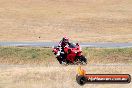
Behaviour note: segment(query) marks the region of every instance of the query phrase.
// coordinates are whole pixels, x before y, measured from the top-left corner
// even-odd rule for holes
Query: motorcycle
[[[61,47],[55,46],[53,47],[53,51],[52,52],[56,55],[58,56],[56,57],[60,64],[64,64],[62,63],[69,64],[87,64],[87,60],[85,56],[82,55],[82,50],[79,44],[78,43],[74,44],[75,43],[69,43],[69,46],[68,47],[64,47],[64,52],[60,52],[60,55],[57,55],[57,54],[59,51],[60,49],[61,51]]]

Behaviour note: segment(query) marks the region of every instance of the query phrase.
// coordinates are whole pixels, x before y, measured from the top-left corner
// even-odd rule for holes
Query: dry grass
[[[39,88],[37,87],[42,88],[82,88],[82,86],[81,86],[77,84],[75,79],[77,66],[65,66],[67,67],[61,66],[57,66],[53,67],[53,66],[48,67],[38,66],[40,67],[36,67],[22,66],[24,67],[18,66],[3,66],[5,67],[0,67],[0,88]],[[131,66],[115,66],[117,67],[111,66],[91,66],[87,65],[87,66],[82,67],[86,69],[87,73],[91,73],[114,74],[132,74]],[[131,88],[132,86],[131,82],[130,84],[87,84],[83,86],[83,88],[93,87],[96,88],[112,88],[110,87]]]
[[[72,38],[71,40],[84,42],[131,42],[132,40],[132,9],[132,1],[128,0],[96,0],[36,0],[0,0],[0,41],[57,41],[65,34]]]

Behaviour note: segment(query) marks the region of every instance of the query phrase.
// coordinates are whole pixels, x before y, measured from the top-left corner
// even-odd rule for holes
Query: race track
[[[53,42],[0,42],[0,46],[24,46],[39,47],[51,47],[58,44],[59,43]],[[96,43],[78,43],[83,47],[90,47],[105,48],[125,48],[132,47],[132,43],[131,42],[127,43],[104,43],[98,42]]]

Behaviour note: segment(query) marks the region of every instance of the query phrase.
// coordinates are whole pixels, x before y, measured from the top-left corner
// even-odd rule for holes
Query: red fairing
[[[74,63],[75,58],[76,54],[74,52],[73,54],[69,54],[67,57],[67,59],[73,63]]]
[[[53,50],[52,52],[54,52],[55,56],[59,50],[58,48],[53,48]]]
[[[59,50],[54,49],[53,48],[53,51],[56,55],[58,51]]]
[[[81,56],[82,54],[81,55],[82,52],[79,45],[75,45],[77,46],[75,48],[65,47],[64,50],[67,54],[67,59],[73,63],[76,58],[76,56]]]

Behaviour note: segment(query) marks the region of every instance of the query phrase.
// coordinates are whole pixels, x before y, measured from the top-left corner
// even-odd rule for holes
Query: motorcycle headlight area
[[[76,50],[75,53],[77,53]]]
[[[73,51],[76,53],[81,52],[79,50],[75,50],[77,51]]]

